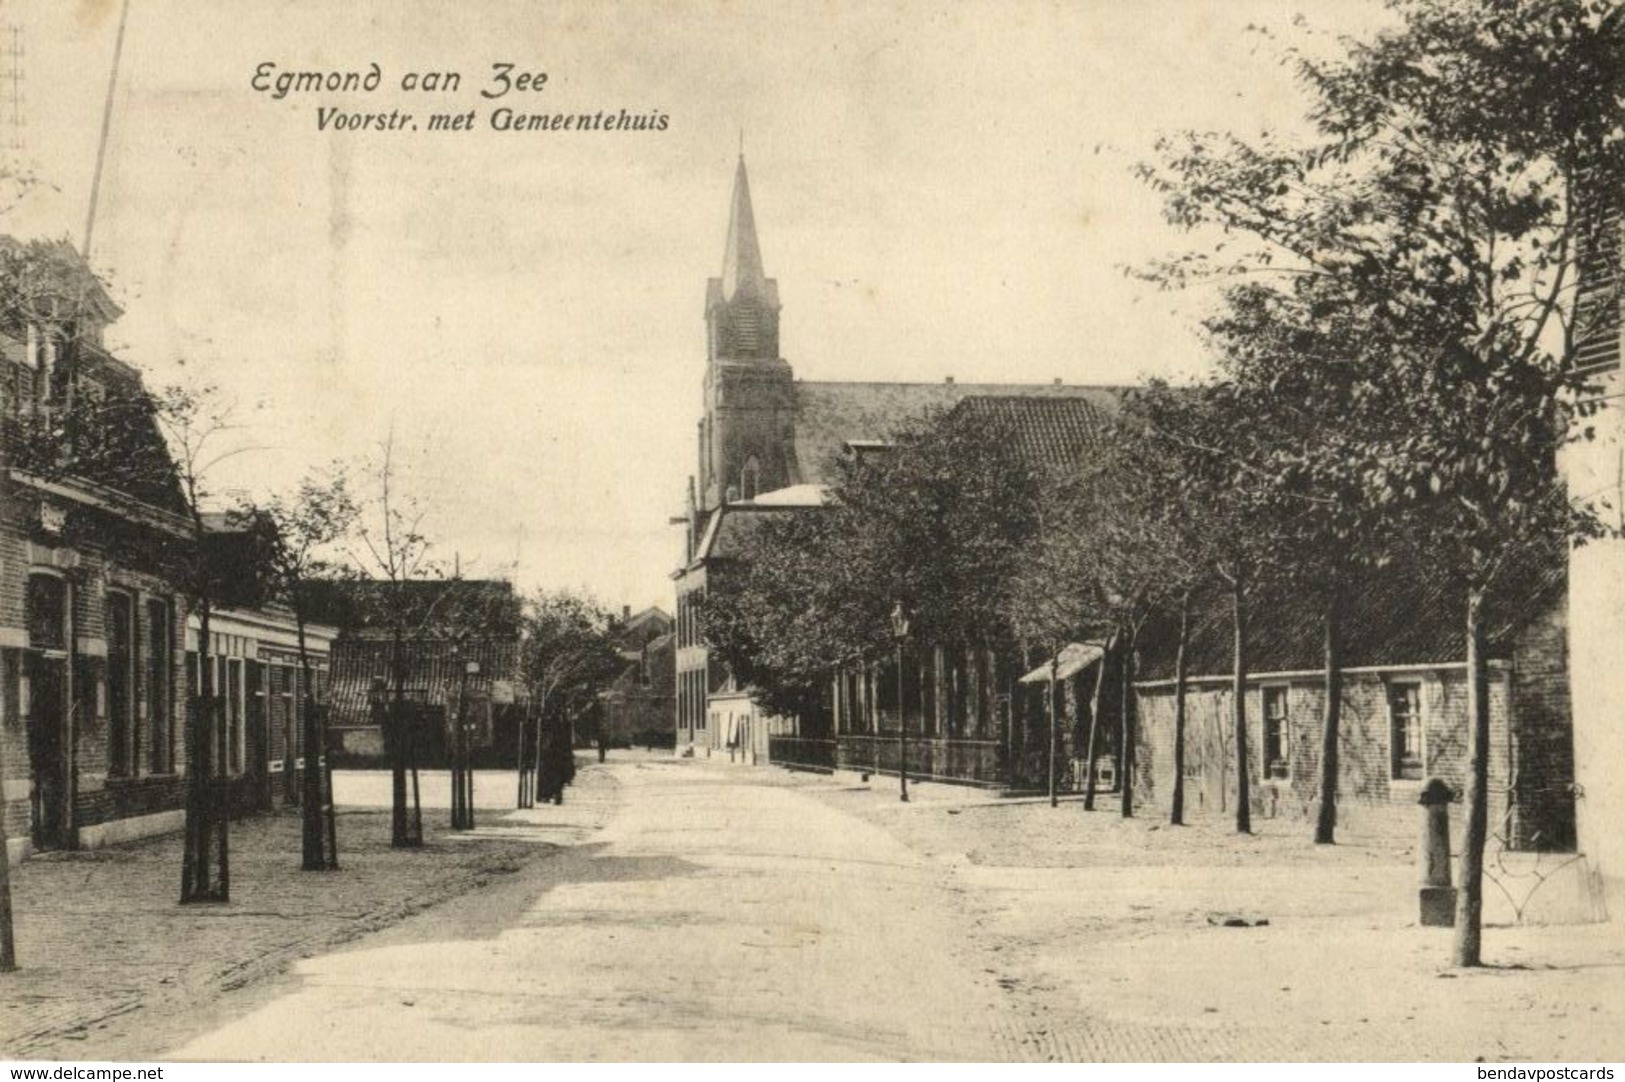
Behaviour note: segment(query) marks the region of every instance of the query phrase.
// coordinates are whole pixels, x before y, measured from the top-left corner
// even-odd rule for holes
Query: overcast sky
[[[742,128],[766,269],[781,284],[783,353],[802,379],[1121,382],[1202,368],[1192,325],[1206,298],[1160,295],[1121,271],[1183,244],[1128,172],[1162,130],[1290,124],[1300,104],[1271,47],[1245,31],[1254,22],[1285,30],[1300,11],[1318,28],[1364,32],[1378,17],[1370,0],[1077,0],[1071,3],[601,3],[132,0],[91,258],[127,311],[108,341],[159,385],[187,372],[230,389],[256,451],[233,460],[216,485],[262,491],[288,485],[311,463],[366,454],[393,428],[439,554],[477,574],[517,567],[520,586],[587,587],[607,605],[667,606],[681,533],[672,526],[692,464],[704,364],[704,280],[720,272],[730,186]],[[10,157],[48,181],[9,214],[8,232],[82,238],[119,0],[26,0],[0,8],[0,23],[23,27],[24,148]],[[665,113],[664,132],[497,132],[486,118],[503,105],[526,113]],[[257,94],[250,83],[265,60],[287,71],[383,71],[375,93]],[[415,114],[420,130],[339,134],[317,130],[317,108]],[[548,74],[543,92],[481,98],[494,62]],[[402,92],[406,72],[458,71],[456,93]],[[474,109],[473,131],[428,132],[427,116]]]

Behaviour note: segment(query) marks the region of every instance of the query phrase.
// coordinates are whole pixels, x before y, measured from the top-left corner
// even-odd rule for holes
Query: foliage
[[[737,550],[716,560],[703,611],[704,633],[735,674],[775,712],[796,713],[809,706],[823,679],[837,666],[856,659],[886,655],[893,647],[889,614],[899,601],[910,614],[911,635],[920,641],[972,648],[1006,640],[1020,557],[1040,526],[1040,479],[1022,460],[1008,431],[996,420],[963,412],[934,412],[916,419],[895,433],[891,448],[844,461],[825,507],[751,516],[761,520],[741,533]]]
[[[569,700],[591,693],[614,677],[622,664],[612,633],[612,617],[588,596],[566,590],[541,591],[526,600],[522,614],[521,671],[540,715],[559,709]]]
[[[1328,60],[1296,48],[1287,55],[1308,93],[1315,135],[1305,142],[1188,132],[1160,142],[1161,162],[1140,167],[1140,175],[1164,194],[1168,220],[1186,228],[1215,227],[1242,241],[1164,261],[1146,272],[1166,285],[1215,278],[1225,284],[1227,311],[1215,327],[1240,389],[1266,404],[1310,399],[1330,414],[1335,441],[1286,442],[1263,461],[1278,490],[1330,502],[1314,526],[1335,543],[1359,541],[1362,522],[1403,517],[1465,589],[1464,633],[1470,665],[1469,780],[1456,960],[1477,965],[1487,772],[1488,709],[1482,648],[1482,604],[1520,554],[1596,534],[1602,527],[1592,508],[1571,504],[1554,470],[1558,452],[1595,405],[1576,360],[1594,335],[1617,333],[1617,297],[1584,292],[1584,261],[1618,249],[1600,232],[1625,177],[1625,17],[1614,0],[1389,0],[1400,25],[1368,41],[1343,41]]]

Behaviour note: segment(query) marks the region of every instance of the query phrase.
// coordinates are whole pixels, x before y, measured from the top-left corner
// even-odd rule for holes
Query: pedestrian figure
[[[556,805],[562,805],[563,788],[574,778],[574,756],[567,737],[558,726],[549,726],[543,731],[538,784],[538,796],[543,803],[550,801]]]
[[[609,734],[601,728],[597,735],[597,740],[598,760],[601,764],[606,761],[610,740]]]

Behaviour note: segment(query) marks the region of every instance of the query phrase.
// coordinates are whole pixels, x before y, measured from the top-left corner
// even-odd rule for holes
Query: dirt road
[[[907,848],[882,830],[787,785],[760,784],[764,774],[654,760],[588,768],[564,806],[487,819],[483,831],[569,843],[565,850],[483,890],[414,917],[347,950],[304,961],[251,1012],[170,1051],[180,1059],[633,1060],[860,1060],[1007,1058],[996,1017],[1007,993],[974,961],[941,864]]]

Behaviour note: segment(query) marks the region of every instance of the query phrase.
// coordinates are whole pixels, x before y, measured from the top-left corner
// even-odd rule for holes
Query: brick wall
[[[147,660],[150,645],[144,606],[149,598],[164,598],[169,604],[171,642],[182,642],[186,609],[164,571],[168,558],[163,541],[104,513],[70,504],[66,528],[54,536],[40,531],[39,500],[25,489],[0,514],[0,632],[11,645],[0,648],[0,772],[5,782],[5,816],[8,838],[27,838],[32,832],[30,800],[34,771],[29,742],[29,719],[22,717],[20,688],[27,677],[27,651],[17,645],[27,640],[27,595],[29,575],[42,571],[61,575],[71,586],[74,647],[71,656],[74,720],[72,746],[63,748],[76,766],[72,820],[80,828],[181,807],[182,797],[181,652],[172,650],[167,732],[173,743],[172,772],[152,774],[156,710]],[[130,595],[136,634],[132,673],[133,731],[126,775],[113,778],[107,691],[107,591],[120,590]]]
[[[1526,626],[1515,643],[1511,675],[1512,726],[1509,771],[1516,795],[1508,825],[1509,835],[1515,847],[1569,851],[1576,846],[1575,769],[1572,697],[1569,672],[1567,602]]]
[[[1344,683],[1339,755],[1339,822],[1409,837],[1417,830],[1414,804],[1421,782],[1393,778],[1388,689],[1396,680],[1419,684],[1423,723],[1424,777],[1439,776],[1459,789],[1466,780],[1466,685],[1460,667],[1414,672],[1346,674]],[[1509,706],[1521,696],[1556,703],[1551,671],[1518,677],[1504,668],[1491,673],[1490,815],[1493,832],[1504,834],[1512,848],[1561,848],[1565,822],[1572,847],[1573,802],[1549,798],[1561,790],[1562,757],[1551,750],[1565,745],[1566,719],[1554,713],[1509,715]],[[1246,691],[1248,766],[1254,815],[1311,820],[1318,808],[1320,743],[1324,690],[1319,678],[1252,682]],[[1229,684],[1194,684],[1187,692],[1187,811],[1190,816],[1233,814],[1236,786]],[[1171,686],[1142,689],[1138,784],[1140,804],[1166,815],[1172,785],[1173,699]],[[1263,686],[1285,688],[1289,769],[1285,778],[1264,778]],[[1512,767],[1520,748],[1525,761],[1520,777]],[[1536,769],[1529,764],[1537,747],[1542,755]],[[1515,778],[1519,799],[1508,802]]]

